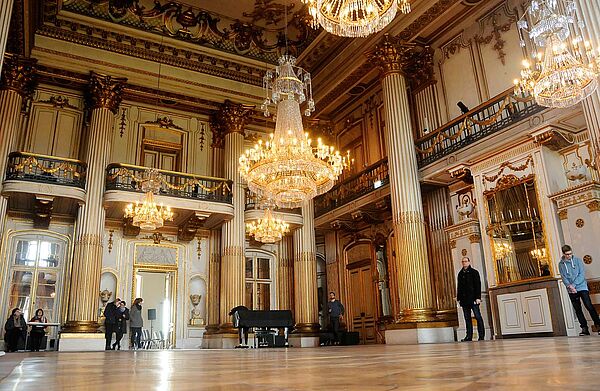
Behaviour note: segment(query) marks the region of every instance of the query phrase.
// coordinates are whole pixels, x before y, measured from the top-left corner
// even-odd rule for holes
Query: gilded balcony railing
[[[7,167],[5,176],[5,180],[16,180],[52,184],[56,184],[81,188],[85,189],[86,171],[86,163],[73,159],[50,156],[25,152],[13,152],[9,154]]]
[[[260,203],[256,194],[252,193],[247,187],[245,190],[245,210],[250,210],[261,209]],[[279,208],[275,210],[279,212],[288,213],[301,214],[301,209],[299,208],[290,209],[286,208]]]
[[[368,167],[361,172],[353,175],[345,179],[341,182],[337,184],[328,192],[315,198],[314,203],[315,216],[320,216],[345,204],[369,193],[389,183],[388,160],[385,158]]]
[[[545,109],[545,107],[537,105],[531,97],[515,96],[512,88],[497,96],[417,140],[416,145],[417,158],[419,167],[424,167],[462,148],[521,121]]]
[[[165,170],[158,170],[161,175],[161,184],[160,195],[225,203],[232,203],[232,181],[222,178],[201,176]],[[106,190],[121,190],[142,193],[141,184],[144,173],[149,168],[133,165],[116,163],[108,164],[106,171]]]

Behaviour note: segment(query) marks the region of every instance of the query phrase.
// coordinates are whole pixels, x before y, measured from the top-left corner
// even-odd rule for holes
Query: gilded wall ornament
[[[145,122],[145,124],[148,124],[157,125],[161,128],[167,128],[180,130],[184,130],[183,128],[175,124],[174,123],[172,119],[167,116],[162,116],[164,117],[157,117],[156,120],[152,121]]]
[[[476,234],[472,234],[474,235],[470,235],[469,238],[470,243],[480,243],[481,241],[481,236]]]
[[[108,252],[111,253],[113,246],[113,238],[114,230],[109,230],[109,235],[107,244]]]
[[[125,131],[126,125],[126,109],[122,109],[122,110],[119,123],[119,134],[122,139],[123,136]]]
[[[450,246],[452,249],[456,248],[457,244],[456,240],[450,240],[449,242]]]
[[[5,89],[14,91],[24,97],[32,96],[36,81],[36,73],[35,75],[37,61],[36,59],[23,57],[23,56],[6,53],[4,59],[1,75],[0,85],[0,89]]]
[[[466,257],[468,253],[467,249],[462,249],[461,251],[461,255],[464,257],[465,255]]]
[[[485,45],[489,44],[494,41],[493,49],[498,53],[498,58],[504,66],[505,64],[506,51],[505,53],[504,48],[506,41],[502,37],[502,33],[510,31],[512,24],[516,21],[511,20],[504,24],[499,25],[495,16],[492,19],[492,30],[488,36],[476,35],[475,37],[475,41],[480,44]]]
[[[568,219],[568,211],[567,209],[563,209],[558,212],[558,215],[560,220],[564,220]]]
[[[585,223],[583,219],[579,218],[580,219],[577,219],[575,224],[577,228],[580,228],[584,227]]]
[[[585,255],[583,258],[583,262],[586,264],[591,264],[592,262],[593,261],[591,256],[589,255]]]
[[[62,109],[66,108],[71,109],[77,110],[79,108],[75,106],[70,104],[69,99],[68,97],[64,97],[61,95],[54,95],[56,96],[52,96],[47,100],[43,100],[38,102],[41,103],[45,103],[50,104],[54,107]]]
[[[92,110],[100,108],[105,108],[111,110],[115,115],[122,100],[123,89],[127,80],[126,78],[114,77],[108,75],[104,75],[93,71],[90,72],[89,93],[89,108]]]
[[[595,212],[600,211],[600,201],[596,200],[595,200],[586,204],[587,207],[590,212]]]

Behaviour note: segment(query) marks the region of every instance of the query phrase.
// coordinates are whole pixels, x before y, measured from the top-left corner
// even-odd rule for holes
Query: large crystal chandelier
[[[263,218],[257,220],[246,224],[246,229],[249,235],[254,237],[255,240],[263,243],[274,243],[282,239],[282,238],[289,230],[289,224],[282,220],[274,217],[269,207],[267,207]]]
[[[306,117],[314,111],[310,74],[295,65],[295,57],[286,54],[279,59],[279,63],[274,72],[268,71],[264,78],[266,98],[261,107],[266,116],[270,115],[269,107],[272,103],[277,106],[277,112],[275,132],[269,136],[271,140],[265,143],[261,140],[239,158],[239,171],[248,184],[249,189],[263,198],[273,200],[279,208],[298,208],[305,202],[329,190],[349,162],[348,156],[344,156],[333,148],[322,143],[320,138],[314,146],[307,133],[304,133],[300,108],[300,104],[307,100]]]
[[[531,60],[524,60],[520,80],[515,80],[515,92],[520,93],[527,93],[533,95],[537,103],[542,106],[562,108],[574,105],[587,97],[596,90],[598,83],[599,60],[594,51],[591,44],[583,39],[581,32],[585,26],[579,19],[577,13],[577,7],[574,0],[533,0],[524,15],[517,23],[521,37],[521,47],[527,46],[523,36],[528,35],[531,46],[532,56]]]
[[[411,12],[410,0],[302,0],[308,7],[314,29],[320,25],[328,32],[336,35],[348,37],[365,37],[381,30],[393,20],[399,10],[405,14]]]
[[[154,201],[154,194],[159,192],[161,185],[161,177],[159,171],[155,169],[148,169],[144,174],[141,183],[141,188],[145,194],[142,204],[136,201],[135,205],[131,204],[127,205],[124,212],[126,218],[131,218],[133,226],[138,226],[143,230],[154,230],[160,228],[164,225],[164,220],[169,221],[173,220],[173,213],[170,208],[157,205]]]

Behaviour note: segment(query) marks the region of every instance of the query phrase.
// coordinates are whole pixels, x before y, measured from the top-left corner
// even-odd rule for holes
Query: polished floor
[[[138,351],[71,353],[13,353],[0,357],[0,390],[229,390],[489,390],[600,390],[600,336],[587,337],[520,339],[450,344],[400,346],[385,345],[299,349]]]

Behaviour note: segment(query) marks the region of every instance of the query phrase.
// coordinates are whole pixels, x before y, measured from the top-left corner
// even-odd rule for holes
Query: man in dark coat
[[[111,350],[112,333],[117,332],[118,323],[117,324],[120,314],[118,308],[120,305],[120,299],[116,298],[114,302],[111,302],[107,304],[104,311],[105,319],[105,337],[106,341],[105,346],[105,350]]]
[[[120,342],[124,334],[126,334],[127,326],[127,320],[130,320],[129,310],[126,306],[126,302],[121,300],[117,309],[117,320],[115,330],[116,336],[116,340],[112,346],[112,350],[121,350]]]
[[[480,310],[481,298],[481,280],[478,271],[471,267],[471,260],[467,257],[462,257],[462,268],[458,274],[457,281],[457,300],[462,308],[466,325],[466,337],[460,341],[472,341],[473,333],[473,327],[471,315],[471,310],[477,319],[478,339],[485,340],[485,329]]]

